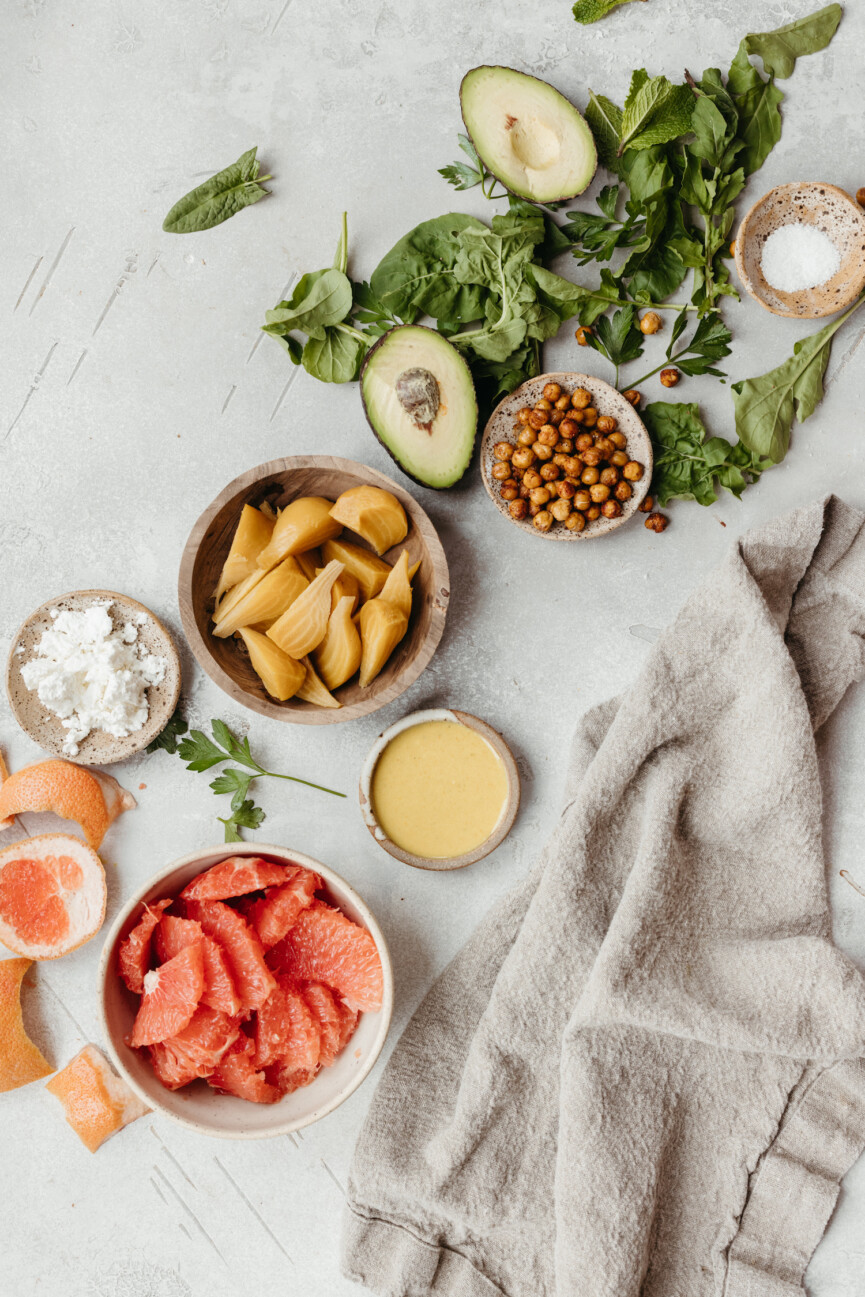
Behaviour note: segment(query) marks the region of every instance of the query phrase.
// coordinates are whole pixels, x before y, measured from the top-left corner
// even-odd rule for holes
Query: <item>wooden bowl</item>
[[[445,871],[463,868],[487,856],[501,844],[513,826],[520,805],[520,782],[519,773],[513,753],[501,735],[483,720],[469,713],[447,709],[428,709],[409,714],[383,732],[370,750],[362,769],[359,792],[361,809],[366,824],[376,843],[392,856],[413,867],[436,871]],[[443,721],[463,724],[477,733],[491,746],[504,765],[507,779],[508,795],[497,824],[487,839],[471,851],[456,857],[442,858],[423,857],[407,851],[388,838],[376,819],[372,803],[371,788],[375,767],[385,748],[398,734],[415,725],[436,721]]]
[[[282,721],[318,725],[345,721],[374,712],[397,698],[418,678],[431,659],[442,636],[449,597],[449,577],[446,559],[435,529],[427,514],[408,492],[386,476],[362,464],[331,456],[298,456],[270,461],[246,472],[230,483],[201,515],[190,534],[183,553],[179,577],[179,603],[183,627],[195,657],[213,681],[234,700],[259,713]],[[367,483],[392,492],[405,509],[410,527],[406,538],[382,557],[392,564],[403,549],[408,549],[411,564],[420,560],[420,567],[413,581],[413,606],[408,631],[377,678],[365,690],[353,679],[334,691],[342,708],[325,708],[294,698],[282,703],[269,696],[252,668],[241,642],[232,637],[218,639],[211,634],[212,597],[244,504],[259,506],[265,501],[280,509],[299,496],[318,495],[334,500],[344,490]],[[347,531],[352,542],[369,549],[363,539]]]
[[[854,200],[843,190],[831,184],[810,182],[781,185],[771,190],[751,207],[741,224],[735,243],[735,261],[738,275],[749,294],[762,306],[773,314],[785,317],[817,318],[834,314],[850,304],[865,286],[865,215]],[[841,267],[830,279],[815,287],[791,293],[772,286],[763,276],[761,265],[762,248],[768,236],[783,226],[796,223],[812,226],[827,234],[841,255]]]
[[[150,610],[128,596],[106,590],[85,590],[69,593],[44,603],[24,622],[13,638],[7,665],[6,684],[10,705],[21,728],[47,753],[85,765],[101,765],[121,761],[142,751],[163,729],[177,707],[181,684],[181,666],[179,656],[168,631]],[[110,601],[114,606],[111,614],[116,629],[137,617],[143,620],[137,628],[139,642],[149,651],[165,658],[167,665],[163,682],[147,689],[149,712],[144,727],[125,737],[117,737],[95,729],[79,742],[77,756],[68,759],[62,745],[69,735],[59,718],[43,706],[35,690],[28,689],[21,675],[21,667],[35,656],[35,649],[44,631],[53,625],[52,611],[80,611],[100,600]]]
[[[101,1013],[104,1037],[114,1066],[140,1098],[150,1107],[201,1134],[230,1139],[253,1139],[284,1135],[318,1121],[343,1103],[369,1074],[386,1040],[393,1008],[393,972],[386,944],[375,917],[355,890],[335,872],[313,858],[286,848],[257,842],[215,846],[184,856],[153,877],[126,902],[107,936],[100,961]],[[380,1011],[362,1013],[349,1045],[329,1068],[322,1069],[313,1082],[270,1105],[257,1104],[210,1089],[204,1081],[196,1081],[174,1092],[163,1087],[143,1053],[126,1046],[139,1001],[125,986],[118,975],[117,954],[120,943],[141,917],[141,902],[152,902],[168,895],[176,896],[193,877],[229,855],[261,856],[282,863],[300,865],[321,875],[329,901],[371,934],[380,956],[383,975],[383,997]]]
[[[581,373],[548,373],[529,380],[516,389],[496,407],[484,430],[480,454],[482,478],[488,494],[499,511],[513,526],[535,536],[554,541],[586,541],[605,536],[627,522],[636,512],[648,492],[652,474],[653,456],[650,437],[638,413],[615,388],[601,379]],[[590,392],[599,414],[611,415],[617,420],[618,428],[627,438],[627,449],[631,457],[644,465],[645,471],[640,481],[631,484],[633,488],[631,499],[623,504],[622,516],[611,519],[602,517],[587,525],[582,532],[570,531],[558,522],[547,532],[540,532],[534,527],[530,518],[522,521],[513,519],[508,510],[508,503],[501,498],[498,482],[490,475],[494,463],[493,446],[500,441],[515,442],[514,428],[517,411],[525,406],[532,406],[542,395],[544,385],[557,382],[566,391],[571,392],[578,387],[584,387]]]

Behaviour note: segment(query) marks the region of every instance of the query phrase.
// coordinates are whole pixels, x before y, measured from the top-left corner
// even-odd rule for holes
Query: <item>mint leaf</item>
[[[617,153],[620,157],[626,148],[640,150],[672,140],[688,131],[694,107],[694,97],[688,86],[671,84],[665,76],[658,76],[650,79],[644,69],[639,69],[632,77],[631,87],[625,104]]]
[[[602,165],[613,171],[618,169],[618,155],[622,123],[622,110],[609,99],[590,90],[585,117],[594,137],[599,159]]]

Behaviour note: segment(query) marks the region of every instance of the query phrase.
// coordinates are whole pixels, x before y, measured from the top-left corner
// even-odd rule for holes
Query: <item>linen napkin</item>
[[[865,978],[832,944],[821,834],[821,795],[814,735],[852,681],[865,674],[865,517],[832,497],[745,535],[657,641],[637,682],[622,697],[595,708],[582,719],[573,745],[562,818],[533,872],[486,920],[429,992],[389,1061],[359,1141],[351,1177],[343,1256],[345,1274],[388,1297],[793,1297],[834,1206],[841,1178],[865,1146]]]

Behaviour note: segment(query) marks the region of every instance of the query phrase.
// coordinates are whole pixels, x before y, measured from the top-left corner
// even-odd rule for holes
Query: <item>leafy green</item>
[[[179,736],[185,733],[188,727],[178,708],[173,714],[160,734],[147,746],[146,751],[150,754],[163,749],[170,754],[177,754]]]
[[[470,158],[470,166],[459,160],[439,170],[439,174],[458,190],[467,190],[480,185],[486,198],[501,196],[493,193],[497,180],[484,166],[470,138],[464,134],[458,134],[459,148]]]
[[[208,229],[228,219],[243,208],[257,202],[268,195],[269,191],[262,187],[263,181],[271,179],[270,175],[259,177],[260,165],[256,157],[257,146],[243,154],[238,160],[188,193],[174,204],[163,222],[163,231],[175,233],[189,233]]]
[[[351,310],[353,298],[351,282],[343,272],[333,267],[303,275],[297,284],[290,300],[281,302],[273,309],[266,312],[265,332],[283,334],[293,331],[304,331],[312,338],[324,340],[326,327],[341,322]]]
[[[470,215],[451,213],[422,223],[400,239],[381,261],[370,278],[370,288],[384,308],[407,323],[412,323],[422,314],[459,323],[475,321],[483,315],[484,295],[477,287],[465,284],[456,277],[455,266],[461,251],[460,234],[465,230],[486,231],[488,227]]]
[[[747,34],[742,41],[739,49],[749,55],[757,55],[762,59],[766,74],[784,79],[792,74],[798,57],[818,52],[829,44],[842,18],[843,12],[841,4],[833,3],[813,13],[767,33]]]
[[[600,163],[613,171],[618,170],[618,155],[622,124],[622,110],[609,99],[590,90],[585,117],[594,137]]]
[[[616,367],[616,385],[618,385],[618,371],[620,366],[642,354],[644,337],[635,323],[635,308],[631,303],[615,311],[611,319],[603,314],[596,320],[593,333],[586,335],[589,344],[604,355]]]
[[[664,75],[650,78],[643,68],[634,73],[624,107],[617,153],[620,157],[626,149],[640,150],[672,140],[688,132],[694,107],[693,97],[688,87],[672,85]]]
[[[652,490],[662,508],[673,498],[692,499],[703,505],[710,505],[717,500],[716,483],[739,498],[747,485],[756,480],[769,463],[756,456],[740,443],[734,445],[719,437],[709,437],[700,417],[698,404],[653,402],[644,409],[643,416],[653,444],[654,459]]]
[[[776,368],[761,376],[738,381],[732,385],[737,433],[742,443],[755,454],[765,457],[773,464],[780,463],[788,450],[794,416],[801,424],[811,415],[823,396],[823,377],[830,357],[832,338],[837,331],[865,302],[863,293],[846,312],[809,337],[801,339],[795,344],[793,355]]]
[[[572,9],[573,15],[577,22],[585,25],[593,23],[604,17],[621,4],[630,2],[630,0],[576,0]]]

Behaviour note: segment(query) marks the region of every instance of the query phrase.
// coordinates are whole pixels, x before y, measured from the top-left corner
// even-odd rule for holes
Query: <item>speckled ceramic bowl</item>
[[[255,1139],[287,1134],[318,1121],[343,1103],[369,1074],[386,1040],[393,1007],[393,974],[386,943],[373,914],[355,890],[330,868],[305,855],[280,846],[255,843],[214,846],[183,857],[152,878],[130,898],[113,923],[104,945],[99,972],[102,1025],[108,1051],[118,1071],[146,1104],[199,1133],[229,1139]],[[142,903],[177,895],[194,876],[231,855],[261,856],[282,863],[300,865],[321,875],[331,902],[372,935],[380,956],[383,970],[383,1001],[381,1011],[363,1013],[349,1043],[331,1066],[321,1071],[313,1082],[271,1105],[261,1105],[211,1090],[204,1081],[196,1081],[173,1092],[162,1086],[144,1055],[123,1043],[131,1030],[138,1002],[117,974],[118,945],[140,918]]]
[[[169,633],[152,612],[131,597],[107,590],[82,590],[60,596],[40,606],[23,624],[13,638],[8,660],[6,681],[9,701],[19,726],[44,750],[56,757],[64,757],[63,744],[69,735],[60,720],[42,704],[35,690],[28,689],[21,675],[21,667],[32,659],[43,632],[53,625],[52,611],[82,611],[97,601],[110,601],[114,606],[110,612],[116,629],[139,617],[142,623],[137,626],[139,642],[149,651],[166,659],[166,671],[163,682],[147,689],[149,710],[147,720],[141,729],[125,737],[117,737],[96,729],[80,741],[78,754],[73,759],[77,764],[92,765],[114,763],[139,753],[161,732],[177,707],[181,684],[180,658]]]
[[[777,186],[752,205],[741,224],[735,242],[735,261],[739,278],[750,295],[771,313],[784,317],[817,318],[834,314],[848,306],[865,286],[865,215],[854,200],[842,189],[828,183],[805,182]],[[768,283],[761,270],[762,249],[768,237],[782,226],[798,223],[815,227],[828,236],[839,251],[842,263],[835,275],[817,287],[786,293]]]

